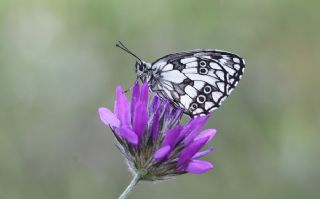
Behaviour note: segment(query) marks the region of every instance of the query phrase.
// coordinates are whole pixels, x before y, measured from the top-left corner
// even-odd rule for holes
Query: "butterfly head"
[[[137,78],[143,80],[141,81],[146,81],[150,70],[151,68],[151,64],[149,63],[147,63],[143,61],[137,61],[135,65],[135,69],[137,76]]]

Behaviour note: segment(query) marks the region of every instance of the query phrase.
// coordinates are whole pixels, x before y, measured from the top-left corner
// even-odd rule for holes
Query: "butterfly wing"
[[[152,64],[153,76],[149,82],[152,91],[156,92],[159,96],[170,100],[174,105],[183,109],[185,113],[191,116],[205,115],[219,107],[223,101],[227,98],[238,83],[243,73],[245,66],[244,60],[240,57],[234,54],[228,52],[217,50],[192,50],[194,51],[189,51],[171,54],[161,58]]]

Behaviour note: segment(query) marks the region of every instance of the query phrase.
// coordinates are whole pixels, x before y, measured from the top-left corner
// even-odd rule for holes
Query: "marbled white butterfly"
[[[137,58],[136,67],[137,78],[144,82],[148,80],[149,88],[160,97],[170,100],[174,106],[182,108],[186,114],[192,117],[201,115],[205,115],[218,108],[225,99],[229,96],[231,92],[237,85],[244,71],[245,65],[245,61],[237,55],[225,51],[209,49],[200,49],[175,53],[167,55],[159,59],[152,63],[147,63],[134,54],[120,42],[116,46]]]

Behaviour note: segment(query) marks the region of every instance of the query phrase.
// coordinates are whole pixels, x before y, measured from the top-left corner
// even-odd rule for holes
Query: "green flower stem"
[[[119,197],[118,199],[123,199],[127,198],[127,197],[132,190],[133,190],[135,186],[139,181],[141,179],[139,174],[138,174],[134,175],[134,176],[132,180],[125,190],[124,191]]]

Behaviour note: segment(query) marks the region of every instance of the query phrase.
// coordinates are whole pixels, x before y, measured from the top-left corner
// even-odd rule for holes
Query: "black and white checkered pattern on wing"
[[[180,107],[188,114],[192,116],[204,115],[218,108],[225,99],[229,96],[231,92],[237,85],[244,71],[244,60],[237,55],[223,51],[215,50],[193,50],[195,51],[190,51],[171,54],[161,58],[152,64],[153,74],[149,81],[151,90],[155,91],[158,95],[171,101],[175,106]]]

